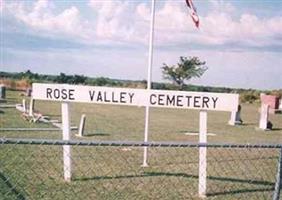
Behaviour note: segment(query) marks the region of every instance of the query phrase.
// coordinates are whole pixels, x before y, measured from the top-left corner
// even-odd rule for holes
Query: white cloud
[[[23,2],[7,3],[5,7],[16,19],[39,34],[51,35],[61,37],[69,37],[89,43],[105,43],[114,44],[118,43],[137,44],[142,44],[147,45],[148,41],[150,21],[150,4],[142,2],[140,3],[134,1],[112,0],[103,1],[101,0],[91,0],[87,3],[93,10],[96,17],[93,21],[83,18],[82,11],[74,6],[67,8],[59,13],[55,13],[55,9],[56,5],[46,0],[39,0],[33,4],[32,9],[28,8]],[[200,30],[196,30],[188,13],[188,9],[183,2],[168,0],[158,5],[156,10],[155,37],[155,42],[160,45],[197,44],[208,46],[217,45],[240,44],[244,46],[261,47],[265,45],[281,45],[282,29],[282,15],[263,19],[253,14],[245,13],[241,14],[239,18],[234,16],[235,9],[233,5],[222,0],[209,0],[208,2],[212,5],[212,9],[202,17],[200,8],[197,9],[200,16]]]
[[[0,10],[2,15],[2,12],[4,8],[5,4],[4,0],[0,0]]]
[[[6,8],[8,13],[13,15],[18,21],[22,23],[36,31],[39,31],[39,34],[48,35],[53,35],[57,36],[62,37],[68,36],[74,38],[90,39],[93,35],[92,31],[88,28],[90,23],[86,20],[81,19],[80,12],[77,8],[73,6],[64,10],[60,14],[55,14],[54,11],[55,5],[47,0],[39,0],[33,4],[31,9],[26,8],[23,2],[18,2],[7,4]]]
[[[146,27],[147,25],[146,21],[146,16],[142,16],[147,14],[147,10],[145,4],[140,4],[136,6],[131,2],[127,1],[123,1],[115,0],[104,1],[90,0],[89,5],[97,14],[96,27],[96,36],[101,39],[109,39],[114,41],[127,42],[137,42],[137,43],[145,41],[144,34],[146,37],[147,31]]]
[[[234,20],[228,15],[224,13],[213,13],[202,19],[203,23],[203,30],[206,36],[211,39],[215,39],[216,43],[220,44],[231,43],[239,43],[247,45],[255,46],[272,45],[278,44],[277,36],[282,35],[282,17],[277,17],[269,19],[259,19],[257,16],[249,14],[243,14],[238,21]]]
[[[275,17],[267,19],[261,19],[254,15],[246,13],[241,15],[237,20],[233,15],[235,9],[231,3],[227,3],[221,0],[209,0],[213,8],[206,16],[200,16],[200,31],[196,30],[189,15],[186,7],[181,3],[177,1],[168,0],[161,7],[156,10],[155,36],[157,44],[171,44],[194,43],[204,45],[209,45],[240,44],[248,45],[258,47],[265,45],[277,45],[279,37],[276,36],[282,36],[282,17]],[[146,44],[148,40],[150,13],[150,9],[149,5],[142,3],[135,5],[127,1],[119,1],[115,0],[101,1],[91,0],[89,4],[98,14],[96,29],[97,36],[100,38],[106,38],[112,40],[118,40],[130,42],[142,42]]]

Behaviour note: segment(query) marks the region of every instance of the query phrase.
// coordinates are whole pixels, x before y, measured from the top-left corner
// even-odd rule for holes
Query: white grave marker
[[[26,104],[26,100],[24,99],[22,99],[22,104],[23,112],[26,113],[27,111]]]
[[[78,134],[77,136],[82,137],[83,137],[84,133],[83,135],[85,126],[86,115],[84,113],[81,117],[79,129]]]
[[[269,105],[265,104],[262,104],[260,112],[260,117],[259,128],[265,130],[269,129],[267,127],[267,126],[269,114]]]
[[[238,125],[242,124],[241,113],[241,107],[239,104],[238,109],[237,111],[232,111],[231,114],[231,118],[229,122],[227,123],[230,125],[235,126],[233,125]]]
[[[34,99],[32,98],[30,99],[29,110],[29,116],[33,116],[34,104]]]

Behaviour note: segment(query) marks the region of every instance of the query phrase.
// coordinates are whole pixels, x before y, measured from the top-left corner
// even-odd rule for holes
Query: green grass
[[[73,179],[70,184],[63,181],[62,146],[16,145],[0,145],[0,199],[139,199],[197,199],[198,181],[198,148],[149,148],[149,168],[141,168],[143,148],[132,147],[128,149],[121,147],[73,147]],[[271,199],[275,180],[278,156],[278,149],[233,149],[211,148],[208,152],[208,199]],[[104,140],[143,141],[144,125],[144,108],[134,107],[110,106],[91,104],[77,104],[71,104],[71,117],[72,125],[78,126],[81,115],[86,113],[86,135],[85,140]],[[274,125],[275,130],[267,132],[257,130],[259,115],[258,111],[259,105],[253,104],[242,104],[242,112],[243,126],[228,126],[230,113],[224,112],[208,112],[208,132],[217,134],[208,138],[208,142],[233,143],[282,143],[282,115],[271,115],[270,119]],[[160,109],[151,109],[149,141],[177,141],[198,142],[198,136],[186,136],[185,132],[198,132],[199,112],[192,110]],[[1,108],[0,119],[0,128],[17,127],[52,127],[48,125],[39,123],[34,124],[26,121],[20,116],[20,112],[12,108]],[[11,138],[29,138],[62,139],[60,131],[46,132],[22,132],[2,131],[0,136]],[[49,115],[53,119],[60,119],[60,103],[36,101],[35,108],[45,115]],[[22,98],[17,92],[8,91],[8,104],[20,103]],[[75,136],[73,130],[72,139],[80,139]]]
[[[86,114],[86,127],[85,134],[89,136],[83,139],[95,140],[128,140],[143,141],[144,135],[144,120],[145,112],[143,107],[118,106],[89,104],[73,103],[71,106],[71,117],[72,125],[78,126],[82,114]],[[241,116],[245,124],[241,126],[229,126],[230,112],[208,112],[208,132],[217,134],[214,136],[207,137],[209,142],[239,143],[282,143],[282,114],[270,115],[270,120],[274,126],[274,130],[268,132],[257,130],[259,119],[259,112],[258,114],[259,105],[255,104],[243,104]],[[199,116],[199,112],[195,110],[169,109],[164,109],[152,108],[150,114],[149,141],[177,141],[198,142],[198,136],[188,136],[184,133],[191,132],[198,132]],[[48,125],[38,123],[33,124],[23,120],[20,115],[20,112],[10,108],[3,109],[4,114],[0,114],[1,118],[0,127],[6,128],[11,127],[52,127]],[[36,101],[35,105],[35,109],[40,111],[42,114],[50,116],[53,119],[61,119],[61,112],[59,103],[44,101]],[[31,132],[0,132],[0,137],[48,138],[61,138],[61,134],[58,132],[45,133]],[[7,91],[8,103],[21,102],[22,97],[16,92]],[[75,137],[75,132],[73,132],[72,139],[79,139]]]

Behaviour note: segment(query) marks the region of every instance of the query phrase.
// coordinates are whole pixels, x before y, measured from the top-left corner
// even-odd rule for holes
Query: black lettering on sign
[[[199,99],[202,97],[198,96],[195,96],[194,99],[194,107],[200,108],[201,107]]]
[[[183,97],[184,96],[181,95],[177,96],[177,106],[179,106],[183,107],[182,99]]]
[[[114,103],[118,103],[118,101],[119,100],[115,99],[115,94],[116,93],[112,92],[112,102]]]
[[[52,89],[51,88],[47,88],[46,91],[46,98],[48,98],[52,99]]]
[[[158,105],[166,105],[164,103],[164,99],[165,95],[163,94],[159,94],[158,97]]]
[[[216,103],[218,99],[218,97],[214,97],[216,98],[212,97],[213,103],[213,108],[216,108]]]
[[[58,89],[54,89],[53,94],[56,99],[59,99],[60,97],[60,90]]]
[[[120,95],[120,103],[126,103],[126,99],[125,101],[126,97],[126,92],[121,92]]]
[[[94,100],[95,92],[96,91],[89,91],[90,100],[93,101]]]
[[[128,93],[130,98],[130,103],[134,102],[133,101],[134,93]]]
[[[98,93],[97,99],[97,103],[98,101],[103,102],[102,94],[100,90]]]
[[[63,100],[67,99],[68,95],[67,97],[67,90],[66,89],[62,89],[61,92],[61,97]]]
[[[175,106],[175,96],[174,95],[170,97],[168,94],[167,98],[166,105],[171,105]]]
[[[72,89],[57,89],[47,88],[46,91],[46,97],[50,99],[56,98],[54,99],[70,100],[75,100],[74,95],[74,91],[76,90]]]
[[[206,108],[204,107],[209,108],[208,102],[210,101],[209,97],[203,97],[202,106],[202,108]]]
[[[150,97],[150,104],[154,105],[158,102],[155,101],[157,100],[153,101],[153,97],[157,98],[155,97],[157,97],[156,94],[152,94]]]
[[[111,102],[110,99],[107,99],[107,92],[104,92],[104,102]]]
[[[75,100],[74,96],[74,92],[75,90],[74,89],[70,89],[69,92],[69,100]]]
[[[187,100],[187,107],[190,107],[190,99],[193,97],[191,96],[186,96]]]

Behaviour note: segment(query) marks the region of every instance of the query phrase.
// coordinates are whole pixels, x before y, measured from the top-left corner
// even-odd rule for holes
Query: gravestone
[[[260,112],[260,117],[259,128],[263,130],[271,130],[272,128],[272,123],[268,120],[269,118],[269,108],[270,106],[266,104],[262,104]]]
[[[6,87],[5,86],[1,84],[0,87],[0,100],[2,100],[6,99]]]
[[[241,105],[238,105],[238,107],[237,111],[232,111],[231,114],[231,118],[228,123],[230,124],[228,125],[234,125],[232,126],[237,125],[241,125],[243,122],[241,118]]]
[[[282,98],[280,98],[279,109],[280,110],[282,110]]]
[[[279,107],[279,98],[278,96],[270,95],[266,95],[262,93],[260,96],[261,102],[262,104],[269,105],[269,113],[273,114],[277,113],[275,112],[278,111]]]
[[[32,93],[32,88],[27,88],[26,91],[26,95],[27,97],[31,97]]]
[[[33,116],[34,106],[34,99],[32,98],[30,99],[29,110],[29,116]]]
[[[26,100],[24,98],[22,101],[22,106],[24,114],[25,113],[27,112],[26,104]]]
[[[79,129],[78,135],[76,136],[83,137],[84,136],[84,132],[85,126],[86,115],[84,113],[81,117]]]

